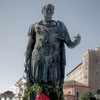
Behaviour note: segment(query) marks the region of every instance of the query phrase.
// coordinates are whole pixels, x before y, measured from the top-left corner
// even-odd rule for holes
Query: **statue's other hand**
[[[24,61],[25,73],[27,70],[27,63]]]
[[[27,64],[24,60],[24,65],[26,68]]]
[[[25,71],[26,73],[29,69],[29,65],[28,62],[24,62]]]
[[[74,36],[76,44],[79,44],[81,40],[81,36],[78,34],[75,38]]]

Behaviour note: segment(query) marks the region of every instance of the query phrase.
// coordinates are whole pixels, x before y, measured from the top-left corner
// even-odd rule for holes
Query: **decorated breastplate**
[[[36,24],[35,28],[36,34],[36,42],[35,49],[43,54],[47,56],[53,54],[53,53],[58,51],[59,49],[60,40],[59,37],[60,36],[58,26],[57,25],[51,26],[46,26],[42,24]]]

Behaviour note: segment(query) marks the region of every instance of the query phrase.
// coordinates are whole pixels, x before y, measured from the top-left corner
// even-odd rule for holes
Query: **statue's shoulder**
[[[64,23],[64,22],[58,20],[57,22],[57,26],[58,25],[61,27],[65,26]]]
[[[65,22],[59,21],[57,21],[57,22],[59,29],[60,33],[62,33],[65,37],[68,33],[67,28],[64,23]]]
[[[65,24],[61,21],[57,21],[57,24],[60,29],[61,30],[65,30],[66,28]]]
[[[35,28],[37,24],[38,23],[33,23],[35,24],[31,24],[29,27],[28,36],[34,36],[36,32],[35,33]]]
[[[35,31],[37,26],[39,26],[39,22],[37,22],[35,23],[30,25],[29,27],[29,31]]]
[[[40,23],[38,22],[35,23],[30,25],[30,27],[28,28],[33,29]]]
[[[36,33],[36,30],[40,27],[41,21],[37,22],[35,22],[35,23],[30,25],[29,27],[28,36],[30,36],[35,37]]]

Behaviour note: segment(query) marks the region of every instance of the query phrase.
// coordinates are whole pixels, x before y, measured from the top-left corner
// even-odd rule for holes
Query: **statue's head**
[[[43,14],[45,18],[52,18],[52,17],[54,13],[54,6],[51,4],[47,4],[43,6],[42,10],[42,14]]]

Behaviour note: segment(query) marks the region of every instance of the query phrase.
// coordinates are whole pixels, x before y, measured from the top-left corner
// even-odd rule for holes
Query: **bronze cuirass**
[[[56,25],[52,27],[48,26],[42,25],[37,24],[35,27],[36,36],[36,40],[33,52],[32,53],[32,72],[33,80],[38,81],[45,81],[43,82],[50,81],[59,80],[60,78],[60,49],[59,51],[60,45],[60,41],[59,37],[60,35],[58,31],[58,26]]]

